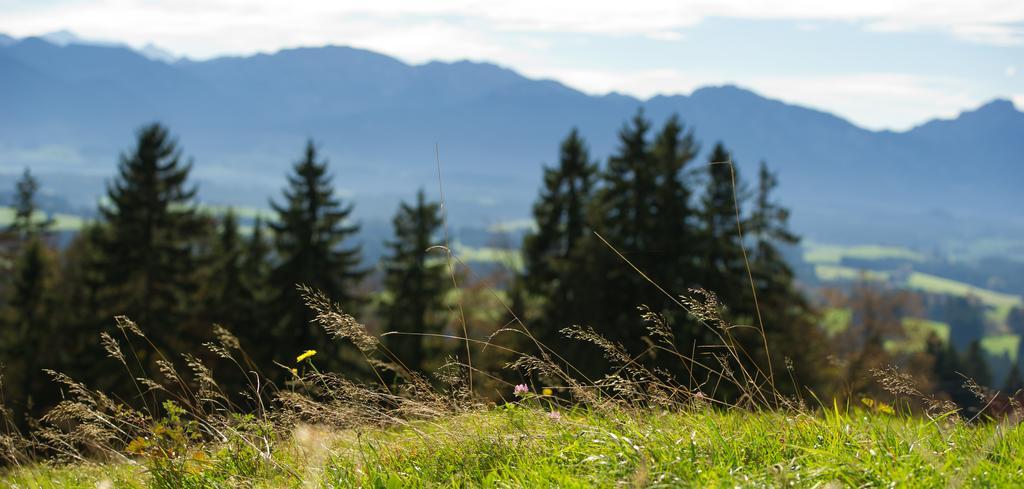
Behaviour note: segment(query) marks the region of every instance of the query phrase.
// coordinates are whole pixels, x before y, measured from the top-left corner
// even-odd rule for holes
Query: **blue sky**
[[[139,48],[151,42],[178,55],[201,59],[220,55],[271,52],[286,47],[344,44],[376,50],[412,63],[466,59],[495,62],[534,77],[556,79],[588,93],[622,92],[644,97],[656,94],[688,93],[701,85],[734,83],[775,98],[831,111],[869,128],[905,129],[933,117],[950,117],[997,97],[1008,98],[1024,109],[1024,0],[862,0],[853,2],[810,0],[783,2],[736,0],[599,2],[594,0],[485,2],[472,0],[400,1],[140,0],[0,0],[0,32],[21,37],[68,29],[85,38],[120,41]]]

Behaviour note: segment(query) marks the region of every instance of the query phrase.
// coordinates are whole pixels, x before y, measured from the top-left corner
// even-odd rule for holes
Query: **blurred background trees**
[[[786,257],[800,239],[788,228],[789,210],[773,197],[780,180],[763,161],[751,188],[737,171],[727,146],[716,142],[703,161],[693,131],[672,115],[659,128],[639,111],[620,128],[618,148],[603,162],[593,156],[579,131],[572,129],[557,148],[557,163],[547,166],[533,209],[534,228],[522,239],[522,267],[477,271],[448,261],[444,239],[442,202],[432,202],[422,190],[396,211],[386,254],[375,267],[364,259],[355,205],[338,196],[328,162],[310,140],[288,175],[280,198],[271,202],[271,216],[242,217],[234,211],[214,212],[196,202],[190,162],[167,128],[157,123],[141,127],[133,144],[119,159],[96,219],[63,244],[52,238],[49,218],[38,211],[35,198],[40,184],[27,170],[16,186],[15,218],[0,236],[0,338],[6,403],[25,417],[37,415],[60,395],[43,370],[63,371],[84,382],[134,400],[97,340],[101,330],[119,336],[113,316],[125,314],[139,324],[156,347],[174,362],[182,352],[210,358],[202,344],[213,339],[215,323],[236,334],[245,352],[242,371],[227,377],[235,393],[257,372],[267,381],[285,384],[297,353],[315,348],[317,364],[356,379],[370,376],[356,350],[316,327],[296,287],[302,284],[323,292],[343,309],[386,334],[383,344],[411,373],[439,368],[450,356],[466,360],[461,335],[529,352],[537,346],[525,336],[498,332],[522,322],[571,374],[599,378],[608,366],[597,347],[564,337],[560,330],[579,324],[624,347],[640,362],[677,377],[683,385],[710,380],[708,345],[720,334],[732,337],[743,353],[734,367],[756,372],[758,382],[773,383],[785,395],[803,396],[810,389],[825,395],[879,394],[872,371],[892,364],[904,366],[929,389],[964,405],[972,402],[962,386],[964,376],[1015,390],[1022,385],[1020,369],[1012,364],[1006,378],[994,379],[983,354],[984,311],[968,298],[923,298],[866,282],[809,298]],[[699,288],[717,295],[717,314],[733,325],[726,330],[686,312],[678,303]],[[641,305],[665,320],[674,348],[691,358],[686,362],[658,348],[638,309]],[[931,329],[911,343],[906,322],[926,310],[941,311],[952,323],[945,335]],[[511,358],[506,351],[476,344],[469,346],[476,368],[498,370]],[[1024,311],[1010,311],[1009,327],[1024,331]],[[844,314],[845,327],[832,331],[827,325],[836,312]],[[156,358],[141,356],[137,368],[153,369]],[[496,385],[477,377],[484,392]]]

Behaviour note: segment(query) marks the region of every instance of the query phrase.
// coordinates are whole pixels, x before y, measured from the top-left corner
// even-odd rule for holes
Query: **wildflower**
[[[306,350],[305,352],[300,355],[296,358],[296,362],[301,362],[317,354],[316,350]]]
[[[559,411],[551,411],[548,415],[549,419],[554,420],[552,421],[557,421],[561,420],[561,416]]]
[[[513,392],[515,396],[520,397],[524,395],[528,392],[528,388],[526,384],[519,384],[514,387],[514,388]]]
[[[296,368],[291,368],[290,370],[292,374],[294,377],[298,377],[298,372]]]
[[[552,389],[548,388],[544,388],[542,392],[544,396],[551,396],[553,393]]]

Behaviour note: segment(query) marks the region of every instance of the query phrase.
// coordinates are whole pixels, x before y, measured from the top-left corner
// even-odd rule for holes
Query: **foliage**
[[[443,262],[429,255],[430,248],[434,246],[442,225],[439,203],[427,202],[424,192],[420,190],[417,194],[415,203],[411,205],[403,202],[393,220],[395,239],[387,243],[390,253],[384,263],[384,288],[391,298],[384,306],[383,321],[386,329],[391,335],[387,340],[388,347],[402,365],[414,372],[421,372],[430,360],[438,357],[437,352],[427,348],[427,344],[436,344],[436,338],[428,338],[424,335],[436,335],[444,332],[448,315],[443,303],[451,283]]]
[[[108,318],[115,314],[127,314],[153,328],[152,340],[162,348],[194,348],[202,337],[200,332],[180,329],[188,315],[188,298],[196,291],[194,245],[206,232],[206,224],[195,211],[193,205],[196,189],[187,183],[192,164],[183,162],[180,149],[165,127],[155,123],[142,127],[138,132],[135,147],[121,156],[116,179],[108,185],[107,196],[109,203],[99,206],[105,232],[97,235],[101,239],[103,283],[102,310]]]
[[[287,357],[280,354],[304,348],[313,348],[323,351],[337,351],[336,345],[330,345],[328,337],[309,324],[312,317],[302,303],[295,287],[305,285],[322,291],[334,300],[353,308],[363,300],[356,291],[356,286],[366,273],[361,267],[360,249],[359,245],[346,247],[346,242],[359,231],[359,225],[351,221],[352,205],[343,205],[334,195],[332,177],[328,172],[327,162],[320,159],[315,145],[309,141],[300,160],[295,163],[288,179],[288,186],[283,193],[283,203],[271,202],[277,218],[270,225],[274,235],[274,266],[270,274],[271,283],[278,285],[277,293],[272,302],[276,322],[274,336],[277,340],[275,360],[283,364]]]

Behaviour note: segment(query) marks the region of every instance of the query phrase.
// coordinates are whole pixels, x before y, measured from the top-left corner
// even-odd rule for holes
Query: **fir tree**
[[[768,341],[767,349],[758,341],[762,338],[745,338],[749,344],[748,352],[757,352],[762,371],[774,377],[777,386],[790,393],[799,393],[799,386],[791,383],[794,378],[779,375],[788,368],[800,384],[815,385],[822,379],[820,365],[824,362],[825,342],[820,329],[812,320],[814,312],[794,283],[794,273],[779,248],[795,246],[800,240],[788,227],[789,211],[774,201],[773,193],[778,184],[777,176],[762,162],[759,169],[758,182],[751,215],[747,223],[747,231],[753,239],[754,251],[751,263],[751,274],[758,307],[754,318],[758,326],[763,328]],[[746,275],[737,278],[736,287],[751,288]],[[771,365],[766,364],[770,356]]]
[[[186,185],[192,164],[182,161],[181,151],[164,126],[155,123],[143,127],[138,133],[136,146],[120,158],[117,179],[107,187],[108,203],[99,206],[106,228],[103,246],[105,283],[116,290],[106,296],[111,301],[105,309],[112,314],[126,314],[150,333],[158,346],[189,350],[186,344],[197,339],[198,332],[183,331],[184,318],[188,315],[185,300],[195,291],[194,276],[195,264],[194,247],[204,231],[204,223],[197,215],[193,205],[196,188]]]
[[[1019,307],[1019,306],[1012,309],[1008,315],[1006,322],[1008,327],[1011,331],[1019,336],[1024,336],[1024,307]]]
[[[1002,391],[1010,396],[1014,396],[1024,388],[1024,378],[1022,378],[1021,372],[1018,364],[1014,363],[1009,372]]]
[[[60,280],[56,287],[56,294],[60,299],[61,306],[55,315],[60,332],[55,353],[59,355],[60,371],[75,373],[75,378],[91,386],[105,390],[110,390],[119,385],[123,379],[120,372],[110,369],[108,364],[96,360],[106,355],[97,342],[97,333],[111,327],[111,317],[118,312],[107,310],[110,294],[119,292],[107,284],[106,259],[103,249],[108,229],[95,221],[84,225],[64,250],[61,262]]]
[[[985,354],[981,346],[980,340],[974,340],[969,345],[962,364],[963,371],[963,375],[972,380],[981,386],[991,386],[992,380],[991,372],[985,358]]]
[[[448,290],[444,262],[430,259],[427,249],[434,244],[442,223],[439,204],[426,201],[424,193],[420,190],[413,205],[402,203],[393,221],[395,239],[385,244],[391,253],[385,259],[384,287],[390,298],[384,306],[383,315],[385,330],[396,333],[387,337],[387,346],[403,365],[414,372],[422,372],[431,356],[425,346],[429,341],[422,335],[441,333],[447,321],[444,300]]]
[[[210,263],[204,274],[200,295],[202,307],[202,321],[221,324],[232,331],[248,327],[255,318],[252,314],[256,296],[245,276],[245,245],[239,233],[238,221],[232,208],[221,219],[218,233],[209,258]]]
[[[742,209],[738,207],[744,193],[732,157],[720,142],[715,145],[709,157],[709,176],[701,201],[700,219],[701,223],[699,243],[702,270],[700,282],[701,287],[716,294],[724,305],[734,312],[733,316],[749,316],[749,285],[742,287],[738,285],[746,281],[747,277],[736,220]]]
[[[335,197],[326,161],[320,161],[314,144],[309,140],[302,159],[295,163],[292,174],[288,176],[288,186],[283,193],[283,203],[270,202],[277,215],[276,221],[270,225],[274,232],[276,264],[272,271],[271,278],[279,292],[273,300],[279,340],[278,362],[288,363],[295,353],[307,349],[335,351],[326,335],[319,327],[310,323],[313,317],[295,288],[300,284],[320,291],[347,310],[351,310],[363,302],[354,289],[366,272],[360,268],[360,246],[345,247],[345,241],[357,233],[360,226],[349,222],[353,205],[344,205]],[[333,361],[337,356],[324,355],[325,361]]]
[[[983,311],[975,297],[967,297],[947,296],[944,300],[941,315],[950,326],[950,340],[957,348],[966,348],[974,341],[980,340],[985,331],[985,321]]]
[[[13,220],[8,227],[8,231],[23,240],[27,240],[47,230],[53,223],[52,219],[37,221],[36,216],[39,208],[35,198],[39,188],[39,181],[31,173],[26,167],[21,178],[16,184],[16,190],[14,204],[15,215]]]
[[[596,184],[597,168],[590,158],[588,147],[574,128],[561,144],[558,166],[544,169],[544,187],[533,209],[533,216],[538,229],[525,237],[523,246],[524,270],[519,287],[540,300],[538,310],[527,318],[534,335],[544,344],[565,355],[570,355],[569,351],[575,343],[565,341],[559,330],[584,319],[588,305],[584,292],[587,286],[582,279],[582,258],[579,253],[581,241],[592,239],[589,233],[586,212]]]
[[[15,367],[20,380],[4,382],[11,385],[13,392],[7,392],[13,398],[24,400],[23,409],[30,409],[33,405],[47,407],[48,403],[40,400],[40,393],[51,387],[41,369],[54,367],[57,352],[52,351],[52,341],[58,337],[54,328],[53,286],[56,280],[56,269],[53,254],[39,237],[31,237],[21,249],[14,269],[12,285],[7,303],[8,328],[4,331],[3,354],[8,368]]]
[[[656,183],[653,204],[656,214],[651,233],[649,252],[652,264],[647,271],[656,282],[675,293],[683,293],[688,285],[684,280],[691,275],[696,266],[692,249],[694,242],[693,221],[696,212],[691,206],[692,189],[689,183],[687,166],[697,155],[699,148],[691,131],[686,131],[677,115],[672,115],[654,139],[652,154]]]
[[[631,121],[619,131],[619,149],[610,159],[602,177],[602,184],[592,201],[589,212],[591,221],[599,234],[612,246],[644,271],[651,270],[654,261],[650,252],[656,225],[655,200],[657,184],[657,169],[653,162],[649,139],[650,123],[639,110]],[[584,253],[587,257],[587,274],[585,278],[593,294],[587,305],[587,316],[580,319],[580,324],[591,326],[600,334],[608,339],[623,344],[629,351],[641,351],[646,346],[637,330],[642,327],[636,308],[642,304],[650,304],[653,289],[645,280],[600,241],[589,240]],[[592,362],[595,371],[601,368],[599,362]]]

